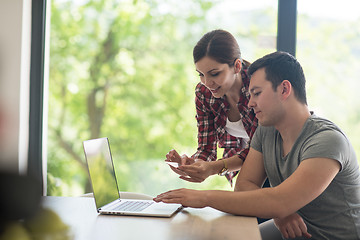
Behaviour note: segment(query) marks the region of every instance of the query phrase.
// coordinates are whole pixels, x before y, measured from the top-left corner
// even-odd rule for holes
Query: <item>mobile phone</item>
[[[176,162],[172,162],[166,161],[164,162],[171,166],[177,168],[179,167],[179,164]]]

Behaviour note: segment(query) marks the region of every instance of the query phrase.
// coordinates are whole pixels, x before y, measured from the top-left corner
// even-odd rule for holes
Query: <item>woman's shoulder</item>
[[[195,89],[197,91],[205,91],[207,88],[200,82],[198,82]]]
[[[205,108],[209,111],[218,112],[222,110],[220,109],[224,109],[227,108],[227,102],[225,101],[225,97],[217,98],[214,97],[209,89],[204,85],[201,82],[197,84],[195,91],[195,102],[198,107],[200,107],[200,106]]]
[[[204,85],[200,82],[196,85],[195,92],[196,96],[202,98],[211,98],[212,94],[210,90]]]

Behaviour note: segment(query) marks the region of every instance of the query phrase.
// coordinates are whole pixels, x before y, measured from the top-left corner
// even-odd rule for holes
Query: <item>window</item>
[[[355,0],[346,0],[339,4],[329,4],[328,1],[322,0],[317,1],[303,0],[298,2],[297,57],[304,69],[307,82],[308,100],[311,110],[314,110],[317,115],[326,117],[334,122],[346,133],[358,155],[360,154],[360,141],[359,137],[360,131],[360,100],[358,96],[360,73],[359,67],[360,63],[360,14],[358,10],[360,6],[359,2]]]
[[[192,48],[203,34],[213,29],[220,28],[230,31],[238,40],[244,58],[251,61],[276,49],[277,0],[252,2],[241,0],[212,1],[206,0],[197,1],[123,0],[84,1],[52,0],[51,5],[48,112],[47,141],[47,156],[48,170],[47,175],[48,195],[78,195],[91,191],[82,146],[82,140],[100,137],[109,137],[119,183],[122,191],[135,191],[154,195],[173,187],[216,188],[231,189],[225,178],[213,177],[201,184],[190,184],[178,179],[163,162],[166,153],[173,148],[189,155],[195,152],[197,145],[197,135],[194,100],[194,87],[199,80],[192,62]]]

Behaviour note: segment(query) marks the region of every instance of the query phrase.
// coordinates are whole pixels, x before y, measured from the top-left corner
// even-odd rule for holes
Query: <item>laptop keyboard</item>
[[[125,201],[125,202],[114,208],[114,210],[120,211],[124,211],[139,212],[150,206],[153,202],[133,201]]]

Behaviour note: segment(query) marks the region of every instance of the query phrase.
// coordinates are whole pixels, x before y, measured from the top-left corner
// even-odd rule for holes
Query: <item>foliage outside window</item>
[[[48,195],[79,195],[91,191],[82,146],[82,140],[100,137],[109,137],[119,184],[121,191],[143,192],[152,195],[176,187],[231,189],[225,178],[216,176],[212,177],[201,184],[190,184],[179,179],[163,162],[166,153],[173,148],[182,153],[193,154],[197,146],[194,98],[194,90],[198,79],[192,59],[192,48],[204,33],[217,28],[227,29],[237,38],[244,58],[251,61],[276,49],[276,29],[277,1],[259,1],[253,4],[247,1],[173,0],[84,0],[80,1],[60,0],[52,0],[51,4],[48,132],[47,160],[48,164]],[[259,2],[263,3],[260,7],[255,4]]]
[[[344,0],[341,5],[335,5],[329,6],[328,1],[324,0],[313,1],[309,0],[298,1],[298,6],[297,49],[296,54],[303,67],[307,81],[308,100],[310,107],[317,115],[326,117],[338,125],[345,133],[349,138],[357,154],[360,163],[360,140],[358,136],[360,135],[360,99],[358,96],[360,73],[360,14],[358,10],[360,6],[360,2],[353,0]]]

